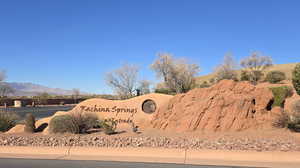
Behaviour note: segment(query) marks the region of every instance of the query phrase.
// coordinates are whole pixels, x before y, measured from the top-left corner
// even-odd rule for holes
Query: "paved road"
[[[177,164],[153,163],[141,163],[125,162],[121,162],[99,161],[84,161],[58,160],[26,159],[12,159],[0,158],[0,168],[241,168],[243,167],[221,166],[207,166],[203,165],[203,166]]]

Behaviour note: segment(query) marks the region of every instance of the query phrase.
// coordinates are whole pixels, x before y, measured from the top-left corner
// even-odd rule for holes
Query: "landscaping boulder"
[[[177,95],[159,109],[157,113],[155,113],[151,122],[154,128],[157,128],[165,130],[173,130],[178,132],[189,131],[239,131],[252,128],[259,129],[272,127],[272,123],[278,114],[282,112],[281,108],[272,109],[273,95],[270,89],[266,88],[259,88],[247,82],[237,82],[230,80],[224,80],[208,88],[200,88],[194,89],[185,94],[181,94]]]

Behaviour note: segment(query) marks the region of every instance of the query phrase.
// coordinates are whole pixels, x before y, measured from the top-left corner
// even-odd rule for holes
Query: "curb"
[[[70,155],[65,157],[64,159],[73,160],[78,160],[82,159],[87,160],[93,160],[112,161],[143,162],[149,162],[172,163],[178,163],[183,164],[185,159],[185,150],[183,149],[176,149],[154,148],[96,148],[76,147],[72,147],[70,150]],[[82,156],[84,151],[84,156]]]
[[[300,152],[279,152],[275,151],[271,152],[270,151],[266,152],[248,151],[236,151],[214,150],[188,150],[186,164],[193,164],[212,165],[212,163],[215,165],[239,166],[256,167],[264,167],[281,168],[285,167],[292,168],[300,168]]]
[[[0,146],[0,158],[20,158],[49,159],[72,160],[88,160],[111,161],[140,162],[169,163],[204,165],[241,166],[256,167],[275,167],[281,168],[285,167],[292,168],[300,168],[300,152],[266,152],[244,151],[233,151],[211,150],[191,150],[177,149],[155,148],[102,148],[80,147],[6,147]]]
[[[62,158],[68,155],[68,154],[70,147],[28,147],[24,146],[20,147],[12,146],[1,146],[0,149],[0,158],[31,158],[50,159],[57,159]]]

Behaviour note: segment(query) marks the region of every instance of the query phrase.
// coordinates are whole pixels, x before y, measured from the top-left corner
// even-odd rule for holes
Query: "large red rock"
[[[202,88],[194,89],[185,94],[178,94],[156,112],[151,122],[154,128],[157,128],[165,130],[186,131],[192,131],[196,130],[207,131],[238,131],[253,128],[270,128],[274,119],[283,112],[281,108],[271,109],[273,98],[272,92],[267,88],[259,88],[247,82],[236,82],[229,80],[224,80],[209,88]]]
[[[286,113],[293,115],[299,115],[300,113],[299,104],[300,106],[300,96],[295,93],[294,95],[293,93],[293,96],[288,98],[285,100],[285,104],[284,109]]]

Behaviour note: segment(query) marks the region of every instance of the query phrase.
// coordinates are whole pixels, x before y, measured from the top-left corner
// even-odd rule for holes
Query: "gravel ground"
[[[3,134],[0,134],[0,146],[51,146],[55,147],[64,146],[75,146],[108,147],[149,147],[158,148],[156,147],[165,148],[177,148],[200,149],[227,150],[243,150],[266,151],[300,151],[300,144],[298,141],[290,140],[262,139],[239,138],[225,137],[218,138],[214,139],[196,138],[184,138],[176,137],[172,138],[168,137],[151,137],[147,136],[129,137],[116,136],[92,135],[94,134],[86,135],[40,135],[42,134],[34,135]]]

